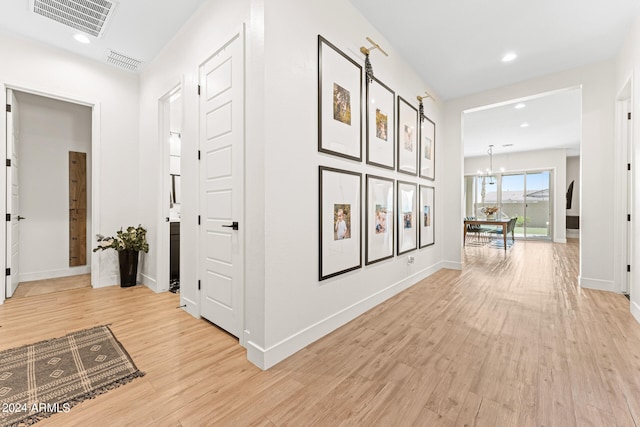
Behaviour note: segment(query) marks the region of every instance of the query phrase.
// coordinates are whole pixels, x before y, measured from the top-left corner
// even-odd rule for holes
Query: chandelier
[[[492,159],[493,153],[493,144],[490,144],[487,153],[489,157],[489,166],[484,173],[482,171],[478,171],[478,175],[484,178],[488,178],[489,180],[488,184],[490,185],[494,185],[495,183],[495,178],[493,175],[493,157]],[[484,180],[483,178],[483,182],[484,184]]]

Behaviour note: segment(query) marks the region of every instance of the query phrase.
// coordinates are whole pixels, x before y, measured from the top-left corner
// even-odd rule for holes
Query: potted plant
[[[125,230],[120,229],[117,233],[115,237],[104,236],[100,234],[97,235],[98,246],[92,250],[95,252],[101,250],[114,249],[118,251],[121,283],[121,287],[128,287],[136,285],[138,258],[139,251],[148,252],[149,246],[146,240],[146,229],[140,225],[137,227],[130,226]]]

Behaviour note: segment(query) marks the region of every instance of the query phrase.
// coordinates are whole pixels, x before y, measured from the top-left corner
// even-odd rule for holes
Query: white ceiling
[[[614,57],[640,10],[640,0],[539,0],[535,2],[508,0],[459,0],[453,1],[431,0],[350,0],[422,77],[440,99],[450,99]],[[92,43],[84,46],[73,39],[75,30],[35,14],[29,10],[29,0],[2,0],[0,4],[0,30],[30,38],[104,62],[109,49],[142,61],[141,68],[155,57],[163,47],[206,0],[117,0],[117,7],[101,39],[90,37]],[[580,101],[579,90],[528,100],[526,109],[516,111],[510,105],[464,114],[465,156],[485,155],[489,144],[494,144],[496,153],[556,147],[566,147],[576,151],[580,135]],[[505,64],[499,59],[508,51],[514,51],[520,56],[511,63]],[[385,60],[383,56],[372,54],[372,63]],[[526,130],[519,127],[524,120],[531,124]],[[508,149],[503,144],[515,144]]]
[[[101,39],[89,36],[91,43],[87,45],[76,42],[73,37],[78,31],[57,22],[36,14],[29,10],[29,0],[1,0],[0,5],[0,30],[43,42],[105,63],[108,50],[112,50],[142,61],[141,70],[145,64],[152,60],[193,14],[206,0],[114,0],[117,4],[112,18],[107,24],[106,29]]]
[[[616,55],[634,20],[640,11],[640,2],[636,0],[546,0],[528,1],[506,0],[457,0],[453,1],[435,0],[350,0],[373,25],[378,29],[442,99],[447,100],[611,58]],[[520,56],[513,62],[506,64],[501,62],[502,56],[511,50]],[[385,58],[371,56],[373,66]]]
[[[535,1],[495,0],[482,1],[472,0],[395,0],[392,4],[385,0],[350,0],[387,39],[431,87],[437,96],[445,100],[456,98],[612,58],[618,53],[635,19],[640,12],[640,0],[541,0]],[[464,114],[464,157],[486,155],[489,145],[494,144],[495,154],[550,148],[568,148],[568,155],[579,155],[581,100],[580,90],[549,95],[528,100],[524,109],[515,111],[514,105],[504,105]],[[519,57],[511,63],[502,63],[501,58],[506,52],[515,52]],[[384,57],[371,55],[373,66]],[[528,128],[519,127],[524,122],[530,123]]]
[[[490,144],[494,144],[493,153],[497,154],[557,148],[566,148],[568,155],[579,155],[581,128],[581,88],[574,88],[517,101],[463,113],[464,157],[469,157],[486,155]],[[516,110],[515,106],[520,104],[525,106]],[[526,123],[526,127],[521,126]]]

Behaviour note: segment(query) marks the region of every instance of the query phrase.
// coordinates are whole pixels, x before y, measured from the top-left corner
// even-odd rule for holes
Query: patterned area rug
[[[0,427],[30,425],[57,412],[67,412],[75,405],[85,400],[106,392],[143,375],[137,368],[128,354],[112,333],[108,326],[100,326],[72,333],[62,337],[0,352]]]
[[[492,241],[489,245],[489,247],[496,248],[504,249],[504,241],[501,239],[497,239]],[[513,240],[508,239],[507,242],[507,248],[511,248],[514,244]]]

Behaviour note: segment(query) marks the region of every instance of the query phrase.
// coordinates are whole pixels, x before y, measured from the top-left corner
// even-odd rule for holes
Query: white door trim
[[[86,106],[92,107],[92,129],[91,133],[92,165],[92,185],[91,189],[92,211],[92,228],[89,232],[91,236],[95,236],[96,230],[100,230],[101,186],[100,178],[101,150],[101,105],[99,101],[57,92],[56,88],[40,87],[36,84],[21,82],[2,82],[2,90],[0,96],[6,106],[6,94],[8,89]],[[91,251],[91,287],[105,286],[111,283],[100,283],[100,262],[99,257]],[[7,154],[6,150],[7,138],[5,120],[0,120],[0,133],[2,137],[0,152],[5,159]],[[1,173],[0,184],[3,200],[6,200],[6,173]],[[1,271],[6,270],[6,248],[1,248],[2,267]],[[0,298],[0,304],[4,303],[6,297],[5,287],[1,285]],[[5,227],[0,227],[0,237],[6,242],[6,232]],[[6,216],[6,203],[2,203],[2,217]]]
[[[614,290],[623,293],[630,293],[630,276],[626,270],[630,255],[628,228],[629,225],[633,226],[633,221],[630,225],[626,218],[628,211],[628,199],[634,197],[630,192],[634,188],[629,188],[627,164],[632,162],[631,153],[629,153],[629,143],[631,136],[631,122],[626,115],[632,111],[632,81],[629,77],[616,99],[615,113],[614,176],[614,237]]]
[[[170,129],[170,99],[172,95],[182,90],[182,82],[175,85],[158,100],[158,144],[161,155],[161,165],[158,178],[159,186],[157,230],[158,230],[157,258],[156,285],[156,292],[168,291],[169,287],[170,271],[170,228],[169,224],[166,220],[169,216],[169,208],[167,199],[167,195],[171,190],[169,176],[170,172],[169,163],[169,148],[168,137]]]

